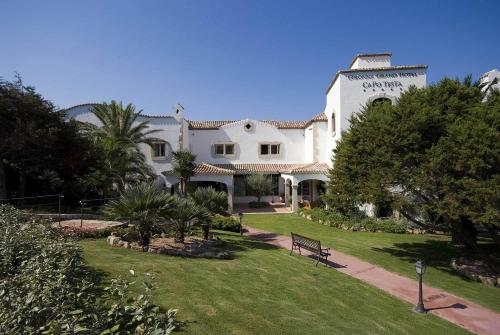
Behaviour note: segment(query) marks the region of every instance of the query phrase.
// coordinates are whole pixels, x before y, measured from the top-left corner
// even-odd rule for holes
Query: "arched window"
[[[389,103],[387,104],[392,104],[392,100],[388,98],[384,97],[381,97],[377,98],[372,101],[371,100],[371,104],[375,105],[380,104],[384,104]]]
[[[335,135],[336,131],[336,125],[335,112],[333,112],[332,115],[332,136]]]

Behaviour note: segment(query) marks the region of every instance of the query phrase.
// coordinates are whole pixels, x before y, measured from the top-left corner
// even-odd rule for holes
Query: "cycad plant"
[[[184,243],[185,236],[186,232],[192,225],[209,220],[210,214],[207,209],[197,204],[193,199],[176,196],[174,196],[174,207],[165,211],[165,216],[169,219],[175,230],[175,240],[180,243]]]
[[[189,194],[189,197],[193,199],[198,205],[203,207],[213,214],[218,214],[222,215],[227,214],[228,206],[228,201],[227,194],[222,191],[217,191],[212,187],[200,187],[193,192]]]
[[[118,220],[129,221],[134,224],[140,235],[142,245],[146,247],[149,243],[152,227],[163,220],[166,215],[175,208],[177,208],[175,200],[169,195],[159,190],[149,183],[144,183],[129,187],[122,192],[118,199],[110,201],[104,208],[103,212],[109,219]]]

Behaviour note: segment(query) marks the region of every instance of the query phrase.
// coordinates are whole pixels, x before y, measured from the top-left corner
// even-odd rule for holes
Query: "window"
[[[235,175],[234,178],[234,195],[237,196],[247,196],[246,177],[246,175]]]
[[[165,158],[166,156],[166,143],[164,142],[154,142],[152,146],[152,155],[153,159]]]
[[[228,144],[215,144],[214,147],[214,152],[215,156],[231,156],[235,154],[235,145],[231,143],[226,143]]]
[[[269,147],[271,147],[271,155],[278,155],[279,153],[279,146],[280,148],[279,144],[273,144]]]
[[[216,144],[215,147],[215,154],[218,155],[224,155],[224,145],[222,144]]]
[[[279,194],[279,188],[280,178],[281,178],[279,174],[274,174],[271,176],[272,180],[272,195],[278,196]]]
[[[260,152],[259,150],[260,155],[265,156],[273,155],[275,156],[280,154],[280,144],[276,144],[264,143],[262,144],[260,144]]]
[[[260,154],[263,155],[268,155],[269,153],[269,145],[267,144],[261,144]]]
[[[226,144],[225,147],[225,154],[228,155],[233,155],[234,153],[234,144]]]
[[[336,112],[332,113],[332,135],[335,135],[336,131],[336,124],[335,113]]]

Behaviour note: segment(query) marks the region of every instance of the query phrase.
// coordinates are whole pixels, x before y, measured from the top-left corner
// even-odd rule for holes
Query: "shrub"
[[[382,220],[373,218],[363,217],[361,214],[354,217],[348,217],[337,212],[333,211],[329,211],[322,208],[306,209],[303,208],[299,210],[299,214],[313,221],[326,225],[346,230],[378,232],[379,231],[391,233],[405,233],[409,226],[404,222],[399,222],[389,219],[384,219]]]
[[[228,231],[235,232],[239,232],[240,230],[240,226],[239,222],[235,217],[231,216],[228,217],[220,215],[215,215],[212,219],[211,228],[214,229]]]
[[[199,205],[205,208],[213,214],[219,214],[223,215],[227,212],[228,208],[228,197],[226,193],[222,191],[217,191],[211,187],[200,187],[195,190],[188,195]]]
[[[61,230],[52,228],[50,222],[26,218],[23,213],[9,206],[0,206],[0,283],[0,334],[156,334],[160,335],[169,334],[176,326],[174,309],[164,313],[151,303],[151,286],[148,282],[144,293],[131,298],[126,292],[131,283],[119,279],[112,281],[111,285],[104,290],[105,294],[100,296],[98,277],[87,268],[75,241]]]

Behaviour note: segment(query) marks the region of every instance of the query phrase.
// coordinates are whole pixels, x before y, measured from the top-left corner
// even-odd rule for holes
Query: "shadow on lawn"
[[[275,250],[280,248],[265,242],[234,234],[221,232],[217,232],[213,234],[226,242],[226,247],[224,248],[232,253],[233,258],[238,257],[238,253],[244,252],[246,251],[259,249],[262,250]]]
[[[452,258],[457,258],[465,256],[469,258],[476,258],[477,256],[466,249],[453,246],[448,241],[442,240],[426,240],[425,242],[411,243],[395,243],[392,247],[378,248],[372,248],[372,250],[379,252],[387,253],[404,261],[408,262],[411,267],[417,260],[422,260],[429,266],[439,270],[444,271],[468,281],[468,279],[458,274],[451,266],[451,262]],[[488,244],[483,245],[487,251],[492,248],[492,245]]]

